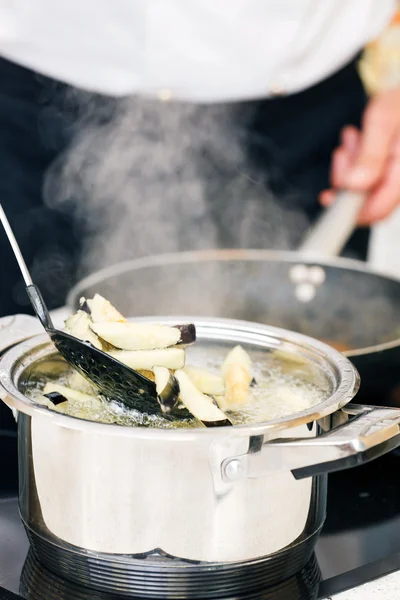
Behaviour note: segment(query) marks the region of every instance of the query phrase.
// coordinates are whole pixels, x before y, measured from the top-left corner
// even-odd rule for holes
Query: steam
[[[305,218],[287,202],[283,204],[271,191],[272,165],[254,164],[250,159],[250,153],[258,143],[248,132],[252,117],[251,105],[198,105],[134,97],[119,99],[104,99],[100,102],[94,96],[73,91],[73,97],[64,98],[65,105],[72,101],[80,107],[77,133],[71,145],[48,173],[45,188],[45,201],[50,207],[60,208],[73,202],[78,220],[84,224],[84,256],[81,275],[126,259],[167,252],[228,247],[294,249],[307,225]],[[265,148],[271,154],[274,150]]]

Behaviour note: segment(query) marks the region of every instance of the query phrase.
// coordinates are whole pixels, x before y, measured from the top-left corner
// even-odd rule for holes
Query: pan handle
[[[358,216],[365,200],[365,194],[343,190],[338,192],[335,202],[328,208],[324,212],[315,225],[310,229],[301,245],[298,249],[298,252],[306,256],[331,257],[340,255],[340,254],[356,227]]]
[[[258,451],[250,451],[244,455],[229,458],[222,462],[222,478],[226,481],[233,481],[264,476],[275,470],[290,470],[296,479],[300,479],[346,469],[366,463],[400,446],[400,409],[369,406],[361,406],[349,404],[341,410],[343,416],[348,422],[328,432],[313,438],[288,439],[284,438],[260,445]]]
[[[9,316],[0,318],[0,354],[12,346],[29,338],[39,334],[43,333],[43,329],[40,324],[37,318],[32,316],[21,314]]]

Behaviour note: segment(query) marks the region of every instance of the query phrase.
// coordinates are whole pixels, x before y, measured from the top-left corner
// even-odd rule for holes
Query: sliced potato
[[[301,411],[306,410],[307,404],[303,395],[301,391],[293,390],[288,386],[282,385],[277,388],[276,393],[276,398],[281,401],[283,405],[291,408],[293,413]]]
[[[59,410],[59,412],[63,412],[62,406],[61,404],[55,405],[53,401],[48,397],[43,394],[36,397],[35,396],[35,401],[39,404],[45,406],[50,409],[53,410]],[[54,392],[47,392],[50,393],[56,393]]]
[[[76,390],[72,390],[66,386],[59,384],[49,382],[45,387],[43,393],[57,393],[67,398],[67,402],[60,403],[56,406],[52,405],[51,401],[44,397],[42,399],[47,400],[49,408],[58,412],[79,418],[106,423],[114,423],[117,419],[115,415],[107,409],[107,403],[102,402],[99,397],[87,394]]]
[[[247,352],[240,346],[235,346],[228,354],[222,366],[222,372],[225,378],[225,400],[228,405],[239,405],[247,402],[249,398],[250,385],[253,379],[251,371],[251,359]]]
[[[134,370],[153,370],[154,367],[159,366],[174,370],[182,368],[185,363],[185,351],[180,348],[165,348],[167,349],[127,351],[121,350],[110,351],[109,354],[113,357]]]
[[[166,413],[170,412],[178,402],[180,388],[177,380],[173,374],[166,367],[154,367],[154,373],[157,393],[162,411]]]
[[[148,379],[152,380],[150,381],[155,381],[155,376],[153,371],[149,370],[141,369],[143,370],[138,370],[139,373]]]
[[[217,405],[220,409],[220,410],[224,412],[229,411],[230,407],[230,406],[225,397],[225,395],[214,395],[214,399]]]
[[[272,354],[273,358],[277,359],[281,362],[286,363],[290,365],[296,364],[297,365],[309,365],[309,359],[301,354],[297,354],[291,353],[287,351],[281,350],[274,350]]]
[[[196,328],[194,324],[190,323],[188,324],[178,325],[174,325],[180,332],[180,344],[186,345],[193,344],[196,340]]]
[[[88,306],[90,310],[90,314],[93,322],[95,323],[110,322],[126,322],[126,320],[120,312],[107,300],[100,295],[96,293],[92,300],[86,300]]]
[[[68,399],[64,396],[62,395],[58,392],[47,392],[44,397],[46,397],[54,406],[58,406],[60,404],[68,402]]]
[[[249,372],[252,366],[251,359],[248,353],[244,350],[242,346],[238,345],[229,351],[223,363],[222,368],[222,372],[225,376],[227,367],[232,364],[240,364],[246,367]]]
[[[69,400],[73,400],[81,402],[90,402],[94,397],[96,400],[96,397],[82,392],[80,391],[74,390],[69,387],[56,383],[48,382],[45,386],[43,393],[44,394],[55,392],[57,392]]]
[[[43,393],[44,396],[51,393],[57,393],[65,397],[69,401],[50,407],[54,410],[61,412],[66,412],[68,402],[71,402],[74,406],[75,410],[74,411],[75,416],[77,416],[76,411],[76,406],[82,406],[83,409],[89,406],[102,412],[103,408],[101,400],[95,396],[90,395],[70,388],[64,385],[48,382],[45,386]]]
[[[92,323],[91,328],[101,339],[105,340],[117,348],[124,350],[150,350],[166,348],[174,346],[180,342],[181,336],[180,330],[169,326],[127,322],[123,323],[111,322]]]
[[[191,366],[185,366],[184,371],[187,374],[198,390],[205,394],[216,395],[222,395],[225,391],[225,383],[223,378],[210,372],[205,369]]]
[[[180,400],[189,411],[207,427],[222,426],[232,425],[224,413],[215,405],[211,399],[203,394],[199,391],[186,373],[182,370],[177,370],[174,375],[178,381],[180,389]]]
[[[96,388],[84,377],[77,371],[73,371],[68,378],[68,386],[73,390],[79,391],[89,395],[96,395]]]
[[[83,311],[79,310],[77,312],[68,318],[65,322],[65,331],[71,335],[81,340],[89,342],[98,349],[102,349],[102,345],[96,334],[91,329],[92,322],[90,316]]]

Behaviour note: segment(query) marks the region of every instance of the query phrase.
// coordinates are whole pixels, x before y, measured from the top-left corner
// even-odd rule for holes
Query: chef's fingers
[[[364,114],[361,136],[356,157],[343,183],[344,187],[361,191],[370,191],[383,177],[393,141],[399,128],[400,120],[400,112],[398,104],[394,104],[394,99],[383,96],[371,101]]]
[[[393,152],[388,161],[383,179],[370,195],[359,216],[359,225],[370,225],[382,220],[389,216],[400,204],[400,135],[396,143],[393,148]]]
[[[341,143],[353,156],[358,149],[361,132],[356,127],[350,125],[343,128],[341,134]]]
[[[325,207],[330,206],[333,202],[335,198],[336,194],[336,192],[330,189],[322,191],[319,198],[321,204]]]
[[[344,187],[347,175],[353,163],[359,145],[360,133],[354,126],[346,126],[341,133],[341,144],[334,152],[332,156],[331,173],[331,182],[333,187],[338,188]]]
[[[351,156],[347,149],[346,150],[342,145],[333,152],[331,164],[331,181],[332,187],[337,188],[341,188],[344,184],[348,172],[351,165]]]

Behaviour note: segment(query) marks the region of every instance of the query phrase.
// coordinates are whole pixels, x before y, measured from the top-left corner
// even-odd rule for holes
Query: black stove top
[[[398,475],[400,464],[400,454],[392,453],[367,465],[330,476],[328,498],[328,517],[313,558],[298,576],[257,596],[248,596],[238,600],[314,600],[327,597],[394,571],[400,568],[400,495],[398,491]],[[112,596],[80,588],[63,580],[49,572],[40,565],[29,550],[29,545],[19,517],[15,484],[15,475],[10,477],[15,468],[14,440],[6,440],[0,435],[0,531],[0,600],[114,600]],[[7,456],[7,468],[3,467]]]

